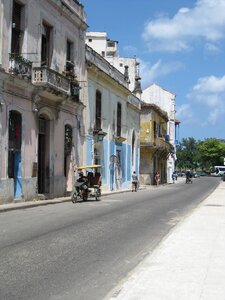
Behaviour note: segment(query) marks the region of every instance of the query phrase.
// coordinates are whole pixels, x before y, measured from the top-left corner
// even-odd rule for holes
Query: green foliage
[[[21,55],[16,53],[10,53],[10,60],[14,60],[19,63],[26,65],[30,67],[32,66],[32,62],[30,60],[26,59]]]
[[[224,160],[225,156],[225,143],[215,138],[211,138],[199,143],[198,148],[201,160],[201,164],[207,167],[208,168],[214,165],[223,165]]]
[[[180,144],[177,148],[177,160],[176,164],[178,169],[185,169],[189,168],[191,169],[195,169],[199,168],[208,170],[211,166],[216,165],[222,165],[225,157],[225,144],[224,140],[220,140],[215,138],[210,138],[203,141],[197,141],[193,138],[189,137],[190,138],[182,139]]]
[[[198,143],[194,138],[190,137],[189,138],[183,139],[177,149],[177,168],[180,169],[196,169],[198,166],[198,154],[197,147]]]

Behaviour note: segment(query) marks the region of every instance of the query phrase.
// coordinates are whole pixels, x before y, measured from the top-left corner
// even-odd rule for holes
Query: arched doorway
[[[21,154],[21,150],[22,132],[21,134],[22,126],[22,117],[21,115],[18,111],[12,110],[9,112],[8,137],[8,146],[9,144],[8,151],[8,177],[14,179],[14,197],[19,199],[22,195],[22,181]]]

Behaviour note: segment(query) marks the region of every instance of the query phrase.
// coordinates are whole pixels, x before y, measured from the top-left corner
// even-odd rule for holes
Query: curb
[[[0,213],[14,210],[21,209],[33,208],[33,207],[50,205],[57,204],[65,202],[70,202],[71,200],[71,196],[67,197],[59,198],[55,198],[50,200],[40,200],[23,202],[15,203],[4,204],[0,205]],[[110,195],[126,193],[131,192],[131,190],[120,190],[122,191],[108,192],[104,193],[103,192],[102,197]],[[144,188],[139,188],[142,189],[146,189]]]
[[[19,209],[25,209],[39,206],[43,206],[57,204],[71,201],[71,196],[68,197],[54,198],[50,200],[39,200],[23,202],[3,204],[0,205],[0,213],[14,210]],[[131,192],[131,189],[125,189],[127,190],[123,190],[108,192],[106,192],[102,194],[102,197],[117,194],[121,194]],[[144,190],[148,189],[155,188],[155,186],[142,186],[138,188],[140,189],[138,190]],[[165,186],[170,185],[169,183],[167,184],[162,184],[161,187]]]

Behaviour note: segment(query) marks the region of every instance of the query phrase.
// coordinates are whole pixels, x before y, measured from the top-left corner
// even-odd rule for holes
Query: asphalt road
[[[7,212],[0,214],[0,300],[47,300],[51,299],[70,300],[102,300],[107,293],[119,283],[145,256],[149,254],[177,223],[181,221],[187,215],[215,188],[220,180],[216,178],[196,178],[193,184],[178,183],[139,191],[107,196],[103,197],[100,202],[92,201],[74,204],[70,202]]]

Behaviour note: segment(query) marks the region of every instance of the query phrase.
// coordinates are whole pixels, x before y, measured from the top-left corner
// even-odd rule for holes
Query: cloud
[[[210,43],[206,43],[205,45],[205,49],[206,53],[212,54],[213,55],[221,53],[221,50],[219,46],[215,44]]]
[[[181,121],[182,119],[182,123],[191,121],[193,117],[193,112],[192,112],[190,104],[181,104],[183,105],[178,105],[176,108],[176,118],[180,119]]]
[[[207,77],[199,78],[196,84],[191,91],[187,96],[190,99],[194,101],[204,107],[208,109],[208,114],[206,117],[207,122],[206,123],[210,124],[215,125],[218,120],[225,117],[225,76],[218,78],[220,77],[211,76]]]
[[[142,82],[143,86],[148,85],[151,81],[151,83],[155,81],[160,77],[164,76],[177,71],[183,68],[183,63],[182,63],[178,61],[169,62],[165,63],[160,59],[155,63],[151,65],[149,62],[145,62],[139,59],[140,65],[140,75],[142,79]]]
[[[124,52],[129,53],[127,54],[132,55],[136,53],[137,53],[137,48],[133,46],[128,45],[123,47]]]
[[[185,7],[180,9],[172,18],[166,17],[159,17],[147,23],[142,36],[150,51],[163,51],[174,52],[191,50],[194,41],[201,39],[211,47],[217,42],[225,38],[225,0],[197,0],[195,6],[191,9]]]

